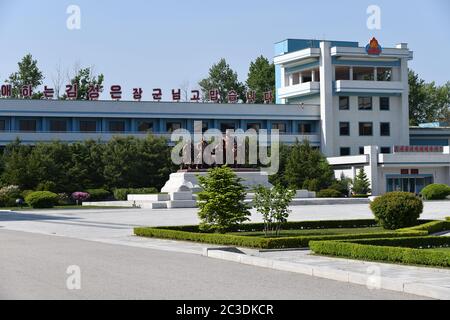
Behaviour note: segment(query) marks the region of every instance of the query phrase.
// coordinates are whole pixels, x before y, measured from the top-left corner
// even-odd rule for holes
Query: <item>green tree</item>
[[[29,173],[29,156],[33,150],[30,146],[22,145],[18,139],[11,144],[7,145],[2,156],[3,168],[1,179],[1,183],[4,185],[15,185],[19,186],[23,190],[27,189],[31,189],[36,186],[35,179]]]
[[[366,195],[370,193],[371,191],[370,186],[370,182],[365,172],[364,168],[363,168],[359,170],[359,171],[353,182],[352,190],[355,195]]]
[[[331,167],[328,163],[325,157],[321,154],[319,150],[312,147],[306,139],[303,143],[296,141],[295,145],[291,147],[291,151],[286,164],[286,169],[284,173],[285,180],[291,189],[299,189],[306,188],[312,191],[319,191],[328,188],[334,181],[334,173]]]
[[[409,100],[410,122],[411,125],[416,126],[422,123],[446,120],[450,119],[450,82],[448,82],[442,86],[438,86],[435,82],[427,83],[417,75],[414,71],[410,70],[409,73],[409,85],[410,89]]]
[[[289,186],[287,180],[286,182],[285,170],[286,172],[286,167],[291,150],[291,146],[284,144],[279,144],[279,168],[278,173],[270,176],[269,180],[272,185],[281,185],[285,187]],[[274,145],[271,146],[274,147]]]
[[[213,66],[209,69],[209,73],[208,77],[200,81],[199,85],[201,89],[205,100],[210,100],[209,91],[212,90],[217,89],[220,95],[219,102],[222,103],[227,103],[228,94],[231,90],[235,90],[237,93],[240,100],[245,100],[245,87],[242,83],[238,81],[238,77],[237,73],[233,71],[227,63],[225,59],[222,58],[217,64],[213,64]]]
[[[250,213],[249,208],[245,202],[246,190],[242,184],[242,180],[229,168],[225,166],[208,170],[208,175],[198,177],[200,185],[203,190],[198,194],[199,204],[199,210],[198,215],[201,221],[200,225],[200,229],[204,231],[213,231],[221,233],[225,233],[229,228],[240,224],[249,220]]]
[[[255,196],[253,201],[255,209],[263,216],[264,228],[264,232],[266,236],[273,234],[278,237],[279,235],[283,224],[286,223],[290,213],[289,206],[296,192],[279,185],[278,185],[271,189],[262,186],[258,186],[255,191]]]
[[[270,91],[275,92],[275,67],[273,63],[270,63],[268,59],[260,55],[254,62],[251,62],[249,70],[247,82],[246,82],[248,89],[252,90],[256,92],[256,103],[264,103],[264,92]],[[275,100],[275,95],[273,95],[273,96]]]
[[[10,75],[6,82],[12,85],[12,98],[22,98],[21,90],[23,86],[31,85],[33,92],[32,99],[39,99],[43,96],[41,92],[34,92],[42,84],[43,76],[37,65],[37,60],[34,60],[31,54],[26,54],[18,64],[19,70],[16,72]]]
[[[79,69],[77,73],[70,81],[72,85],[78,85],[77,100],[88,100],[88,90],[90,85],[98,86],[102,87],[104,80],[104,75],[100,74],[97,76],[92,73],[92,68],[87,68]],[[67,95],[65,94],[60,98],[64,100],[67,99]]]

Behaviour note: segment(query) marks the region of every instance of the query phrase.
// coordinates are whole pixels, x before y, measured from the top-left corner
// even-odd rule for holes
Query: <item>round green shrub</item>
[[[91,202],[92,201],[103,201],[107,200],[111,197],[111,193],[108,191],[104,189],[89,189],[85,191],[88,193],[89,193]]]
[[[391,192],[377,198],[371,203],[370,207],[374,215],[376,220],[384,229],[393,230],[412,226],[416,225],[419,218],[423,210],[423,204],[422,200],[413,194],[404,192]]]
[[[441,200],[446,199],[446,197],[450,195],[450,187],[444,184],[431,184],[426,187],[422,190],[421,194],[425,200]]]
[[[36,191],[38,192],[29,193],[25,199],[26,203],[33,208],[51,208],[55,206],[58,202],[59,198],[57,194],[47,191]]]
[[[336,190],[332,189],[324,189],[317,193],[317,198],[340,198],[342,197],[342,193]]]

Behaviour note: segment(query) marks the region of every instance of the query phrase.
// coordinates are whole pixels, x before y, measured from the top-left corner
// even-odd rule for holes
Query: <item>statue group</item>
[[[243,144],[238,144],[234,138],[226,136],[222,141],[216,141],[212,143],[208,143],[203,137],[200,141],[193,143],[185,143],[182,150],[183,154],[183,161],[180,166],[180,170],[203,170],[220,166],[225,164],[232,168],[240,168],[241,165],[245,164],[245,157],[243,161],[239,161],[238,154],[238,149],[243,148]]]

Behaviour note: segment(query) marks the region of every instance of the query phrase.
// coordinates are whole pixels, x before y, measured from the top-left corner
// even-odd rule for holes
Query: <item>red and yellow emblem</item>
[[[369,55],[380,55],[382,51],[382,47],[380,45],[378,41],[375,37],[373,37],[369,44],[366,46],[366,50]]]

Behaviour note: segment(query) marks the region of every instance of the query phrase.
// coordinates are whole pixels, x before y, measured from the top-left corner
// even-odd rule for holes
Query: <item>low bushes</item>
[[[324,189],[317,193],[317,198],[340,198],[342,197],[342,193],[336,190],[332,189]]]
[[[122,201],[126,201],[129,194],[157,194],[158,190],[156,188],[150,187],[152,188],[127,188],[115,189],[113,193],[116,200]]]
[[[386,239],[338,241],[311,241],[309,244],[312,251],[317,254],[328,255],[356,259],[375,261],[380,261],[418,265],[423,265],[443,267],[450,267],[450,253],[431,249],[426,250],[416,248],[423,248],[446,247],[450,246],[450,237],[410,237],[412,238]]]
[[[11,207],[16,205],[16,199],[21,198],[21,194],[20,190],[18,186],[10,185],[12,186],[7,186],[0,189],[0,207]]]
[[[89,201],[105,201],[110,199],[111,195],[111,194],[108,190],[102,189],[89,189],[85,191],[90,195]]]
[[[358,239],[395,237],[418,236],[428,235],[427,231],[389,232],[341,235],[325,235],[303,236],[275,238],[271,238],[244,236],[227,234],[209,233],[200,232],[199,226],[182,226],[180,227],[135,228],[134,232],[137,236],[157,238],[190,241],[214,244],[265,249],[300,248],[308,247],[310,241],[319,240]],[[315,226],[318,230],[319,222],[295,222],[286,224],[283,228],[286,231],[286,225],[288,225],[292,228],[301,226],[308,227]],[[263,224],[245,224],[238,227],[239,231],[248,230],[263,230]],[[361,220],[362,224],[370,225],[375,221],[371,220]],[[352,222],[344,222],[342,227],[352,225]],[[338,226],[340,224],[337,222],[330,222],[330,225]],[[359,221],[354,222],[358,226]],[[238,230],[228,230],[232,232]]]
[[[422,197],[426,200],[442,200],[446,199],[446,197],[450,195],[450,186],[448,186],[444,184],[431,184],[424,188],[421,193]]]
[[[361,219],[359,220],[341,220],[319,221],[309,221],[291,222],[287,222],[282,225],[283,230],[296,230],[329,229],[350,228],[354,228],[377,227],[377,222],[373,219]],[[227,232],[245,232],[260,231],[264,229],[264,223],[247,223],[236,226],[227,229]],[[189,225],[187,226],[156,227],[159,229],[164,229],[191,232],[200,232],[198,225]],[[426,220],[423,223],[431,222]]]
[[[33,192],[27,195],[25,199],[26,203],[33,208],[51,208],[57,205],[59,199],[57,194],[47,191],[39,191],[37,192]]]
[[[413,194],[404,192],[391,192],[377,198],[369,205],[376,219],[383,228],[391,230],[417,225],[417,221],[423,211],[423,204],[421,200]]]
[[[448,221],[433,221],[413,227],[400,229],[396,231],[404,232],[417,231],[426,231],[430,234],[435,234],[441,232],[450,230],[450,219],[446,218],[449,219]]]

